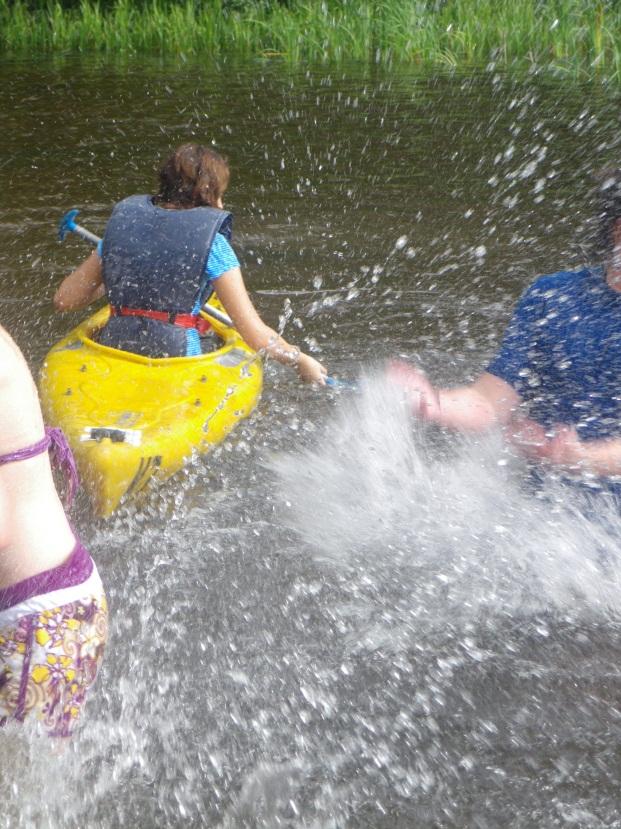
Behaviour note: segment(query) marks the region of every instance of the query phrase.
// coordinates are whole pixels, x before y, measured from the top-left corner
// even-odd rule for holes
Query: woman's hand
[[[405,393],[407,401],[414,416],[426,421],[440,421],[440,397],[438,392],[433,386],[423,371],[402,361],[395,360],[390,362],[386,373],[389,381],[400,387]]]
[[[297,368],[298,374],[301,380],[308,383],[313,383],[321,385],[325,385],[325,379],[327,375],[327,371],[323,365],[313,358],[306,354],[300,353],[297,362]]]

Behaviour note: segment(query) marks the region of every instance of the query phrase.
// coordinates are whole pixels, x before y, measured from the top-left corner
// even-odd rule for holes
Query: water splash
[[[276,457],[272,462],[287,509],[284,518],[314,552],[315,557],[350,572],[364,572],[368,581],[386,585],[411,606],[411,614],[440,626],[448,618],[474,619],[483,612],[505,616],[546,611],[615,614],[621,609],[621,573],[617,545],[621,519],[603,503],[598,509],[600,520],[594,520],[593,511],[585,512],[579,499],[556,483],[537,496],[525,483],[529,475],[496,434],[483,438],[445,438],[429,427],[411,421],[398,390],[377,377],[368,377],[361,387],[361,394],[341,398],[341,405],[317,446],[301,454]]]

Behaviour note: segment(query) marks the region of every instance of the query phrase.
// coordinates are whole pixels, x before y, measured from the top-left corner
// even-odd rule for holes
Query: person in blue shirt
[[[594,247],[596,265],[573,272],[563,271],[538,278],[523,294],[508,326],[499,352],[473,383],[453,388],[440,388],[433,385],[421,370],[404,362],[394,362],[387,371],[390,379],[404,389],[414,416],[452,429],[478,432],[501,426],[510,441],[529,459],[564,476],[621,494],[621,302],[621,169],[609,169],[601,177],[597,241]]]
[[[152,357],[191,356],[202,353],[207,325],[199,310],[213,291],[218,297],[240,335],[251,348],[296,369],[302,381],[325,384],[326,370],[319,362],[289,343],[262,320],[248,295],[237,258],[230,244],[232,216],[223,209],[223,198],[229,182],[229,168],[225,159],[211,148],[196,144],[183,144],[167,159],[160,172],[160,188],[155,196],[141,195],[128,197],[115,205],[102,241],[96,250],[62,282],[55,294],[54,303],[57,310],[77,310],[106,295],[111,307],[111,317],[98,336],[102,344]]]

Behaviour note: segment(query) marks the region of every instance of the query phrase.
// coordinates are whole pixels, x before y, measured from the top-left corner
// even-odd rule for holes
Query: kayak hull
[[[144,489],[151,480],[165,480],[179,470],[195,454],[205,454],[222,441],[239,422],[253,411],[259,399],[262,386],[262,365],[258,358],[233,329],[212,321],[214,331],[223,342],[218,350],[200,356],[153,359],[100,345],[93,338],[109,317],[109,308],[104,308],[78,326],[54,346],[46,356],[40,376],[40,396],[46,423],[62,428],[74,453],[82,483],[90,496],[95,513],[103,517],[109,516],[118,506]]]

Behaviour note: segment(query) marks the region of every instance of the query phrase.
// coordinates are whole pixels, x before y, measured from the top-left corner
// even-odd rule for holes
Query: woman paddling
[[[152,357],[199,355],[204,347],[205,321],[198,312],[213,290],[242,337],[251,348],[296,369],[302,380],[320,384],[325,382],[326,371],[318,361],[291,345],[262,321],[248,295],[237,258],[230,245],[231,215],[223,210],[223,197],[229,181],[229,169],[226,160],[212,149],[196,144],[183,144],[170,156],[160,171],[160,189],[155,196],[132,196],[121,201],[114,208],[101,244],[87,259],[62,282],[53,300],[58,311],[79,309],[104,296],[108,298],[113,314],[99,336],[102,344]]]
[[[389,368],[389,377],[405,390],[415,416],[455,430],[480,432],[495,426],[504,428],[509,439],[542,470],[549,467],[566,479],[585,486],[589,492],[610,492],[618,505],[621,501],[621,168],[605,170],[600,177],[597,237],[593,249],[595,265],[576,272],[563,271],[539,278],[526,290],[515,311],[498,354],[474,383],[449,389],[435,387],[420,370],[399,361]]]
[[[67,737],[75,724],[87,691],[94,681],[102,658],[107,633],[107,606],[102,584],[93,561],[72,530],[54,485],[48,451],[69,464],[69,471],[75,476],[69,451],[59,430],[45,430],[35,386],[23,356],[9,335],[0,326],[0,558],[0,726],[12,720],[37,719],[50,735]]]

